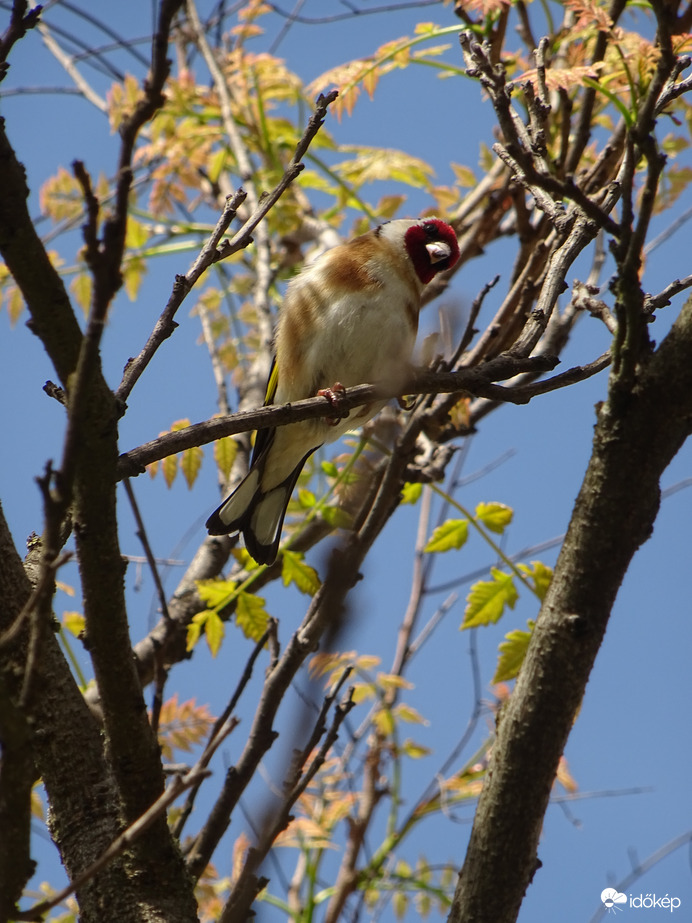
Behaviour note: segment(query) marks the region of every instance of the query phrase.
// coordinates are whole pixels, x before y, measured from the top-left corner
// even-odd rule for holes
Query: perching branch
[[[603,357],[584,366],[576,367],[532,386],[499,386],[494,381],[527,372],[540,373],[555,367],[557,360],[550,356],[531,357],[527,359],[515,358],[508,354],[475,369],[461,369],[455,372],[416,371],[404,386],[396,388],[362,384],[348,389],[340,397],[339,410],[347,411],[372,401],[417,394],[465,393],[502,402],[526,404],[535,396],[584,380],[601,371],[608,364]],[[153,440],[120,456],[118,477],[130,477],[142,473],[146,465],[191,447],[203,445],[229,435],[323,417],[329,408],[325,398],[315,397],[280,406],[268,406],[191,425]]]

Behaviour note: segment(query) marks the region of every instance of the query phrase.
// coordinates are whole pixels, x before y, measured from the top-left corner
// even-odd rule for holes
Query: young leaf
[[[467,600],[467,605],[461,627],[463,629],[496,623],[502,615],[506,606],[513,608],[518,597],[512,575],[503,573],[496,568],[492,568],[491,572],[493,579],[489,581],[479,581],[472,587]]]
[[[248,592],[242,592],[238,595],[236,614],[236,622],[249,639],[257,641],[261,638],[267,628],[269,616],[264,607],[266,603],[264,599]]]
[[[440,526],[435,529],[431,538],[426,545],[424,549],[425,552],[443,552],[452,549],[460,549],[466,542],[468,535],[468,521],[465,519],[456,519],[454,520],[448,520]]]
[[[400,703],[395,705],[392,712],[395,717],[405,722],[425,725],[429,724],[428,720],[423,717],[416,709],[404,703]]]
[[[282,568],[282,578],[284,586],[294,583],[300,592],[313,596],[322,585],[315,569],[304,562],[302,555],[285,549],[283,553]]]
[[[91,304],[93,288],[93,278],[89,272],[81,272],[70,282],[70,290],[74,296],[85,317],[88,315]]]
[[[73,636],[78,637],[85,627],[85,619],[83,614],[75,611],[66,611],[63,615],[62,623],[65,629],[70,632]]]
[[[219,471],[226,480],[230,474],[237,452],[238,444],[232,436],[226,436],[215,441],[214,446],[214,457]]]
[[[170,488],[174,482],[178,469],[178,459],[176,455],[171,455],[164,458],[161,463],[161,467],[166,485]]]
[[[512,521],[513,511],[510,507],[498,502],[490,503],[479,503],[475,510],[476,517],[486,528],[495,533],[502,534],[506,526]]]
[[[518,564],[518,568],[527,576],[532,579],[534,586],[534,590],[539,600],[543,601],[544,598],[553,576],[553,569],[547,566],[538,561],[532,561],[530,567],[524,564]]]
[[[421,496],[422,490],[422,483],[406,483],[401,494],[401,500],[402,504],[415,504]]]
[[[203,451],[201,447],[194,446],[182,452],[181,461],[181,468],[189,489],[191,489],[196,479],[202,463]]]
[[[219,609],[228,603],[236,589],[237,583],[233,581],[229,581],[213,579],[201,580],[196,583],[199,596],[209,609]]]
[[[395,726],[392,712],[386,708],[381,708],[373,715],[373,722],[382,736],[389,737],[394,733]]]
[[[223,622],[219,615],[213,610],[205,610],[204,612],[196,614],[193,618],[193,622],[188,627],[188,649],[189,651],[199,637],[199,631],[196,632],[197,637],[191,642],[191,635],[194,636],[195,632],[190,632],[191,625],[196,622],[204,629],[205,636],[211,653],[215,657],[219,650],[225,633],[225,627]]]
[[[190,753],[193,747],[201,742],[213,724],[214,719],[209,710],[207,705],[198,706],[194,698],[179,704],[177,692],[162,705],[159,720],[159,740],[164,758],[168,760],[172,759],[174,749]]]
[[[432,751],[428,748],[415,742],[408,737],[401,746],[401,751],[411,758],[414,759],[418,759],[423,758],[431,754]]]
[[[525,631],[519,629],[515,629],[509,632],[499,646],[499,655],[496,670],[492,682],[494,684],[511,680],[517,676],[524,660],[535,622],[529,620],[528,624],[529,630]]]

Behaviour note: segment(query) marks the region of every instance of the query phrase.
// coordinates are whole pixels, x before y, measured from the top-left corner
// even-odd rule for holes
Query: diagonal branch
[[[462,392],[495,401],[526,405],[534,396],[582,381],[597,373],[608,364],[603,357],[584,366],[579,366],[531,386],[504,386],[495,384],[494,380],[510,378],[523,373],[539,374],[554,368],[558,360],[550,355],[523,358],[505,354],[475,369],[464,368],[453,372],[415,371],[407,383],[395,389],[386,386],[363,384],[348,389],[340,397],[340,410],[346,411],[376,401],[416,394],[454,394]],[[324,417],[327,406],[324,398],[319,396],[280,406],[268,405],[260,408],[202,422],[165,435],[121,455],[118,464],[118,478],[129,477],[142,473],[148,464],[189,448],[210,443],[225,436]]]

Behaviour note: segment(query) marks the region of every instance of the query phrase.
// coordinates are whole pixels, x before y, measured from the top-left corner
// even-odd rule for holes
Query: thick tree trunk
[[[509,923],[516,920],[524,894],[540,864],[537,854],[540,833],[557,767],[579,706],[619,588],[637,549],[651,535],[660,500],[659,478],[692,430],[692,303],[690,299],[659,349],[639,369],[633,387],[625,387],[613,372],[608,400],[599,408],[592,455],[549,590],[541,610],[527,656],[511,698],[500,716],[491,765],[480,799],[465,863],[461,872],[449,920],[458,923]]]

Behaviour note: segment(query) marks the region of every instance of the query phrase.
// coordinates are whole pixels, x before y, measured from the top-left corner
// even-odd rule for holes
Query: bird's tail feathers
[[[248,552],[260,564],[273,564],[277,556],[283,522],[293,489],[300,473],[313,448],[300,462],[283,482],[265,492],[261,488],[262,459],[252,467],[248,474],[236,489],[207,520],[206,527],[211,535],[229,534],[238,531],[242,532]]]

